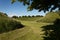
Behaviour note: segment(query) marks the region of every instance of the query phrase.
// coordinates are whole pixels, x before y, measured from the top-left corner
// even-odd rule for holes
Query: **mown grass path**
[[[42,33],[43,35],[42,28],[40,28],[48,23],[38,23],[34,21],[23,21],[17,20],[17,21],[22,23],[22,24],[26,26],[26,27],[19,29],[15,29],[17,30],[11,31],[6,33],[0,34],[0,40],[43,40],[42,37],[43,36]]]
[[[49,23],[40,23],[33,21],[21,21],[21,23],[28,26],[28,28],[29,26],[32,31],[33,31],[33,35],[34,33],[36,37],[37,35],[38,39],[37,38],[34,40],[43,40],[42,37],[44,32],[42,32],[42,28],[41,27],[48,24]]]

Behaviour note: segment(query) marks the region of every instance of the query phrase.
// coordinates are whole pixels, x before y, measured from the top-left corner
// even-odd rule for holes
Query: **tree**
[[[55,10],[57,8],[59,8],[60,11],[60,0],[12,0],[12,4],[13,3],[17,1],[21,2],[25,5],[28,5],[28,10],[32,10],[35,9],[41,11],[43,10],[45,12],[50,10],[48,9],[52,8],[51,9],[50,11]],[[50,6],[54,5],[53,6],[53,7]]]
[[[41,15],[36,15],[36,17],[44,17]]]
[[[0,16],[8,16],[6,13],[0,12]]]
[[[18,18],[18,16],[12,16],[12,18]]]
[[[33,14],[32,17],[35,17]]]
[[[31,17],[29,14],[28,17]]]
[[[18,17],[21,18],[21,16]]]
[[[5,13],[4,14],[5,16],[9,16]]]
[[[25,17],[27,16],[23,16],[21,17]]]

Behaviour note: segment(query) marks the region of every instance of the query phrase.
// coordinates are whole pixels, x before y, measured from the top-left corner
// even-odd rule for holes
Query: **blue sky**
[[[39,12],[37,11],[39,10],[27,11],[27,6],[25,6],[21,3],[20,2],[16,2],[13,4],[11,4],[11,0],[0,0],[0,12],[3,12],[8,14],[8,16],[12,16],[15,15],[19,16],[26,15],[45,15],[45,13],[43,11]]]

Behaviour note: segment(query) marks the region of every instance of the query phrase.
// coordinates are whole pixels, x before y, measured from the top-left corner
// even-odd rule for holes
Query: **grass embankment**
[[[25,19],[24,18],[21,18],[21,19],[15,19],[16,21],[21,22],[22,24],[26,26],[20,29],[17,29],[6,33],[2,33],[2,34],[0,34],[0,40],[43,40],[42,36],[44,36],[43,33],[45,33],[42,31],[43,30],[43,28],[41,28],[42,26],[49,25],[51,23],[50,18],[52,17],[50,16],[50,18],[46,16],[46,18],[49,18],[49,21],[45,21],[45,19],[44,19],[45,17],[42,18],[39,22],[36,22],[38,19],[40,19],[40,17],[39,18],[25,18]],[[56,15],[54,16],[54,18],[51,19],[52,21],[53,19],[56,18]],[[41,21],[43,19],[44,21]],[[59,17],[58,15],[57,17]],[[53,16],[53,15],[52,15]],[[46,19],[47,20],[47,19]],[[50,22],[49,21],[50,21]]]
[[[0,40],[43,40],[43,38],[42,37],[44,32],[42,32],[42,28],[41,27],[48,24],[49,23],[40,23],[33,21],[21,21],[21,23],[25,25],[27,27],[25,27],[21,29],[17,29],[13,31],[8,32],[6,33],[0,34]],[[20,22],[20,20],[16,20],[19,21]]]
[[[45,16],[40,19],[36,21],[38,22],[42,22],[51,23],[55,21],[56,19],[60,19],[60,17],[59,13],[53,12],[49,12],[51,13],[47,13],[46,16]]]
[[[0,33],[2,33],[14,30],[20,28],[24,27],[21,23],[14,20],[6,16],[0,14]]]

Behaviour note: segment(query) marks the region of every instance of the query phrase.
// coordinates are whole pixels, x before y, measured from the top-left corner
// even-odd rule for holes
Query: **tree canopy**
[[[28,10],[32,10],[35,9],[41,11],[43,10],[44,12],[49,11],[50,8],[52,9],[50,11],[55,10],[57,7],[59,11],[60,9],[60,0],[12,0],[12,4],[13,3],[17,1],[21,2],[25,5],[28,5]],[[54,5],[53,6],[53,7],[50,6]]]

